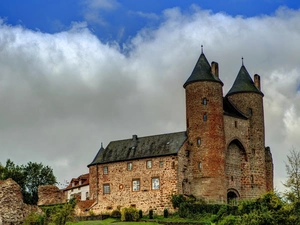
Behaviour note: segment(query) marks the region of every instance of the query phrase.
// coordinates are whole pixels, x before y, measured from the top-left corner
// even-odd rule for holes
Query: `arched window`
[[[201,143],[201,139],[199,137],[197,140],[197,144],[199,147]]]

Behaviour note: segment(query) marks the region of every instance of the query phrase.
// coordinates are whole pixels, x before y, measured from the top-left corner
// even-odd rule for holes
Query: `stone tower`
[[[218,78],[218,64],[214,62],[210,65],[202,52],[190,76],[184,84],[186,96],[186,118],[188,142],[187,148],[190,153],[190,170],[192,175],[189,180],[191,187],[191,194],[199,198],[203,198],[217,202],[223,202],[226,198],[226,190],[224,187],[225,172],[224,171],[224,160],[225,139],[224,132],[223,109],[223,93],[222,89],[223,85],[222,81]]]
[[[250,198],[261,195],[267,191],[266,170],[266,162],[265,135],[264,122],[263,99],[263,94],[260,88],[260,75],[254,75],[254,83],[244,65],[242,65],[239,71],[235,81],[232,87],[229,91],[226,96],[235,106],[238,110],[248,117],[249,124],[248,127],[248,140],[244,142],[247,160],[248,173],[244,173],[242,180],[243,192],[241,197],[246,198]]]

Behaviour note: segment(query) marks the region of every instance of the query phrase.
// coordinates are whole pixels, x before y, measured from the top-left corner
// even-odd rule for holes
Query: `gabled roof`
[[[121,161],[125,161],[138,159],[152,157],[164,156],[177,154],[177,153],[187,138],[186,132],[176,132],[178,133],[173,133],[157,135],[153,136],[142,137],[138,137],[134,135],[134,138],[130,139],[114,141],[110,142],[108,146],[104,149],[100,150],[95,158],[87,167],[98,164],[102,164]]]
[[[82,175],[81,175],[77,178],[72,178],[72,179],[69,184],[64,190],[66,191],[67,190],[74,189],[80,187],[89,185],[89,174],[84,174]],[[80,183],[79,181],[81,181],[81,185]]]
[[[223,85],[222,81],[216,76],[211,72],[211,67],[208,61],[203,53],[202,52],[190,76],[184,84],[183,86],[184,88],[189,84],[194,82],[203,81],[207,81],[218,82],[222,84]]]
[[[229,91],[226,96],[227,96],[238,93],[252,92],[257,93],[263,95],[263,94],[255,85],[247,70],[244,65],[242,65],[237,76],[233,85]]]
[[[248,117],[246,116],[235,107],[227,97],[223,97],[223,105],[224,115],[226,115],[239,118],[244,119],[248,119]]]

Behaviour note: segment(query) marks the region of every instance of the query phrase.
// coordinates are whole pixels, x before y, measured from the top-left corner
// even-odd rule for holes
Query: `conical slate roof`
[[[211,68],[210,65],[208,61],[203,53],[202,52],[190,76],[184,84],[183,86],[184,88],[189,84],[194,82],[203,81],[207,81],[218,82],[222,84],[223,85],[222,81],[211,72]]]
[[[242,65],[238,74],[233,85],[229,91],[226,96],[227,96],[238,93],[252,92],[257,93],[263,95],[263,94],[255,85],[247,70],[244,65]]]

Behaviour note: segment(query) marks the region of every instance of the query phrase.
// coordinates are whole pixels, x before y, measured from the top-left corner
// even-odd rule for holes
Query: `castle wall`
[[[166,157],[161,157],[135,160],[126,162],[118,162],[98,165],[98,174],[97,171],[97,165],[90,166],[90,190],[92,198],[96,199],[97,195],[97,186],[96,182],[98,178],[98,203],[91,210],[97,213],[104,212],[110,212],[120,207],[128,207],[133,206],[146,212],[150,209],[153,209],[155,213],[162,213],[165,208],[167,208],[172,211],[171,198],[171,194],[177,194],[177,180],[178,160],[177,156],[164,156]],[[136,191],[132,190],[136,187],[133,183],[138,180],[139,182],[139,190]],[[109,185],[109,193],[104,193],[105,189],[104,185]],[[147,169],[147,161],[152,161],[152,167]],[[132,169],[128,171],[128,163],[132,162]],[[103,175],[104,167],[107,167],[108,173]]]
[[[202,81],[189,84],[186,87],[186,108],[187,122],[188,144],[187,150],[190,150],[190,169],[193,176],[191,181],[191,193],[198,198],[203,198],[210,201],[217,202],[224,202],[226,199],[226,189],[224,184],[225,180],[225,160],[224,152],[225,146],[224,128],[223,113],[223,103],[222,84],[216,82]],[[203,102],[205,98],[207,102]]]
[[[239,93],[228,96],[229,100],[245,115],[247,115],[249,119],[248,136],[247,135],[248,143],[245,148],[247,153],[248,158],[249,170],[248,179],[246,179],[243,186],[244,191],[244,198],[251,198],[258,197],[263,194],[267,191],[266,171],[265,154],[265,144],[264,123],[263,100],[262,101],[263,96],[257,93]]]

